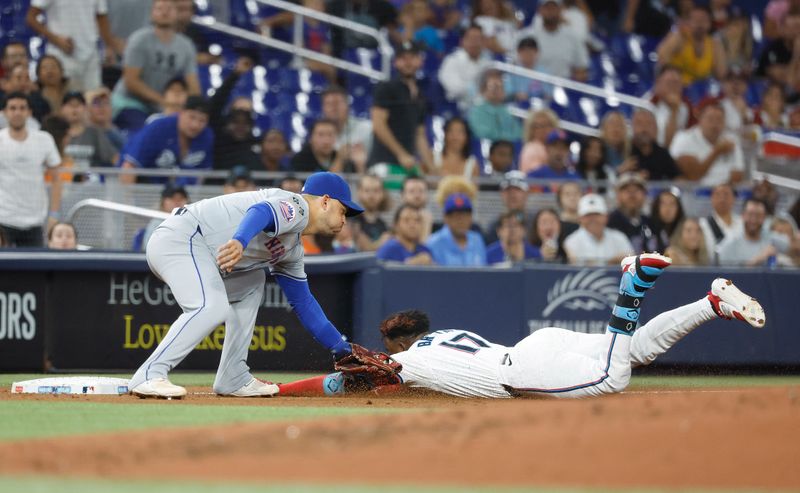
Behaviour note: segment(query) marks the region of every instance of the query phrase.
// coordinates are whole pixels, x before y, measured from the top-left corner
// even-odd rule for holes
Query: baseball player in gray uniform
[[[241,397],[271,396],[279,391],[277,385],[253,378],[246,360],[258,309],[262,301],[266,268],[275,277],[304,327],[338,358],[349,353],[352,347],[327,318],[309,290],[304,269],[304,253],[301,236],[315,234],[336,235],[343,227],[347,217],[359,214],[364,210],[352,200],[348,184],[339,176],[328,172],[310,175],[299,195],[276,188],[230,194],[204,200],[179,208],[154,231],[146,247],[146,258],[153,273],[169,285],[176,300],[183,311],[156,349],[135,373],[129,383],[130,393],[142,397],[182,398],[187,390],[168,381],[168,373],[186,357],[188,353],[221,323],[225,323],[226,330],[221,359],[213,387],[216,394]]]
[[[756,300],[740,291],[731,281],[720,278],[713,280],[710,291],[705,297],[661,314],[639,327],[639,312],[645,293],[672,261],[656,253],[624,258],[619,296],[604,334],[585,334],[554,327],[538,330],[511,347],[495,344],[472,332],[459,329],[447,329],[429,332],[429,319],[422,311],[410,310],[391,315],[381,323],[384,344],[394,360],[403,365],[397,379],[406,386],[424,388],[460,397],[505,398],[530,395],[574,398],[621,392],[629,383],[632,367],[649,364],[697,327],[715,318],[739,319],[759,329],[765,325],[765,313]],[[334,395],[348,390],[348,375],[339,372],[281,385],[279,395]],[[379,382],[387,392],[397,385]]]

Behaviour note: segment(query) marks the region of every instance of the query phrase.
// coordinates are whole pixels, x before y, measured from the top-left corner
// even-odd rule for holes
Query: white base
[[[128,393],[128,379],[91,376],[77,376],[73,377],[57,377],[43,378],[12,383],[11,393],[18,394],[68,394],[91,395],[119,395]]]

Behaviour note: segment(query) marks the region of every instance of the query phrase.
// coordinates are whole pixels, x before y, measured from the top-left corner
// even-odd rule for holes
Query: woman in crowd
[[[58,222],[51,227],[48,232],[48,249],[65,250],[75,250],[77,247],[77,233],[74,226],[70,223],[62,222]]]
[[[453,117],[444,124],[444,140],[442,150],[434,152],[434,169],[441,175],[455,175],[467,178],[477,177],[479,173],[479,167],[476,159],[471,153],[472,136],[466,121],[460,117]]]
[[[557,212],[553,209],[549,208],[539,210],[534,217],[532,229],[530,235],[530,243],[539,249],[543,261],[555,263],[566,263],[567,256],[563,246],[563,241],[566,235],[562,234],[562,225]]]
[[[556,198],[562,224],[561,228],[565,237],[578,229],[579,225],[578,204],[583,193],[580,184],[576,182],[565,182],[558,187]]]
[[[598,184],[596,182],[608,181],[613,175],[613,170],[609,169],[604,142],[600,138],[591,136],[585,138],[580,149],[578,162],[576,164],[576,170],[582,178],[590,183],[593,192],[601,194],[605,193],[605,187]]]
[[[48,103],[50,107],[51,113],[58,113],[61,107],[63,98],[68,91],[68,80],[65,76],[64,70],[60,61],[55,57],[51,55],[44,55],[39,60],[36,70],[37,83],[43,97]]]
[[[543,110],[532,111],[527,118],[524,126],[523,135],[525,143],[520,153],[519,160],[519,170],[527,174],[537,169],[547,162],[547,153],[545,143],[546,138],[550,132],[558,127],[559,123],[559,119],[555,113],[549,109],[541,109]]]
[[[606,160],[608,165],[614,169],[618,167],[630,156],[631,148],[631,144],[626,121],[624,115],[617,111],[610,111],[604,116],[601,123],[601,138],[604,143],[606,151]]]
[[[706,245],[704,235],[697,219],[692,217],[686,217],[679,225],[670,241],[670,246],[666,249],[665,254],[672,259],[673,265],[686,266],[702,266],[710,264],[711,256],[709,251]]]
[[[653,202],[651,214],[654,231],[652,232],[656,235],[657,247],[657,251],[664,252],[670,243],[670,239],[674,234],[678,226],[684,218],[684,209],[680,197],[680,192],[677,188],[661,191]]]
[[[761,105],[754,114],[754,123],[767,128],[788,128],[789,124],[788,114],[786,108],[786,97],[784,88],[780,85],[776,83],[771,83],[765,90],[762,97]]]

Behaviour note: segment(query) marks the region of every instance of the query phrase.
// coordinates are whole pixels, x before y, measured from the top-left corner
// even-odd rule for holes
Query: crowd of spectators
[[[176,192],[188,201],[185,185],[222,185],[226,194],[266,185],[300,189],[302,182],[292,175],[325,170],[352,174],[365,211],[334,239],[308,238],[308,253],[378,251],[378,257],[409,263],[470,266],[528,261],[606,264],[634,251],[669,251],[683,264],[795,265],[798,255],[797,214],[776,210],[775,187],[759,183],[739,199],[745,207],[736,211],[737,192],[748,188],[745,146],[752,143],[755,128],[790,130],[800,128],[800,113],[794,107],[800,86],[800,7],[787,0],[771,0],[765,9],[761,47],[754,39],[750,16],[731,0],[664,2],[665,8],[653,10],[653,2],[631,1],[614,16],[600,2],[541,0],[528,20],[514,3],[504,0],[393,0],[301,0],[305,7],[385,29],[394,47],[393,78],[373,85],[369,118],[354,114],[346,77],[329,64],[305,60],[303,68],[323,75],[328,86],[317,92],[318,110],[298,138],[279,128],[259,128],[255,108],[264,104],[235,89],[244,77],[262,67],[263,52],[238,49],[213,90],[203,95],[197,67],[227,62],[218,52],[212,53],[201,29],[190,22],[196,5],[190,0],[86,1],[32,0],[25,19],[31,32],[47,43],[43,55],[32,61],[28,43],[6,39],[0,57],[0,92],[4,107],[0,121],[0,223],[5,245],[43,246],[56,243],[62,182],[92,182],[107,179],[91,169],[119,167],[121,184],[163,183],[161,210],[171,210]],[[658,37],[652,87],[644,96],[653,107],[599,114],[599,135],[580,138],[562,131],[558,115],[548,108],[560,87],[490,68],[493,60],[507,61],[523,68],[580,82],[589,81],[592,54],[604,50],[604,40],[623,31]],[[305,17],[302,45],[319,53],[341,55],[354,48],[376,49],[372,39]],[[483,177],[492,177],[505,210],[482,229],[476,220]],[[681,184],[709,189],[711,210],[705,218],[686,215],[681,196]],[[437,83],[456,113],[430,132],[431,83]],[[292,30],[293,14],[273,11],[257,22],[261,34],[279,37]],[[147,169],[227,171],[228,179],[201,181],[194,177],[149,177]],[[694,105],[687,89],[714,78],[722,90]],[[528,205],[533,194],[552,194],[558,207],[534,209]],[[444,224],[434,224],[427,187],[438,182],[436,199]],[[287,179],[257,183],[251,175],[258,170],[283,173]],[[764,81],[755,105],[748,96],[753,81]],[[513,108],[529,111],[523,121]],[[146,244],[146,228],[136,248]]]

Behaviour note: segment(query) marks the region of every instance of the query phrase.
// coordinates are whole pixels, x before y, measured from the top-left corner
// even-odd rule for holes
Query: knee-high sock
[[[708,299],[705,298],[660,314],[642,326],[634,333],[630,353],[632,366],[647,365],[670,348],[685,336],[700,325],[717,317]]]

